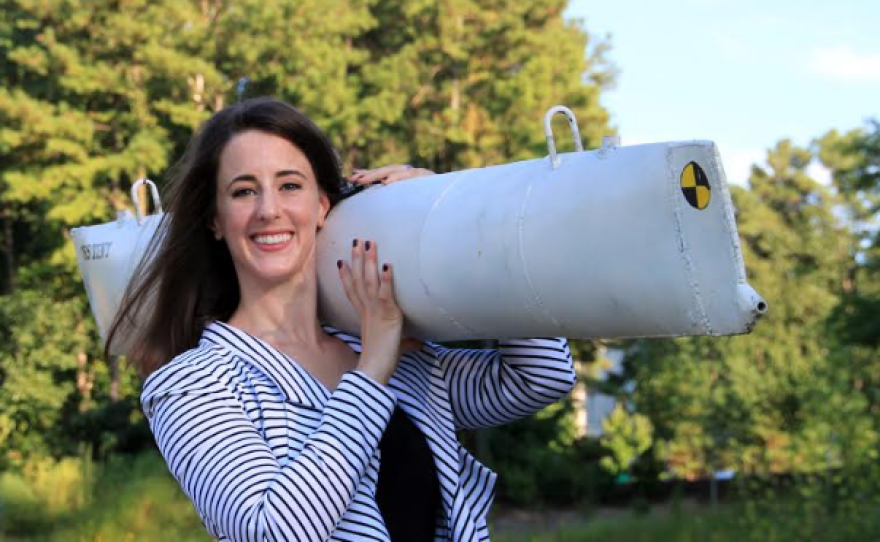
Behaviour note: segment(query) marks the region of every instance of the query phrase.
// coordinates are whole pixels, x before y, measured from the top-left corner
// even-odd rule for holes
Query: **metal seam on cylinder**
[[[532,191],[533,184],[529,184],[522,202],[517,218],[518,240],[518,252],[523,272],[524,277],[528,286],[530,295],[535,306],[561,331],[564,326],[560,325],[559,321],[548,311],[533,283],[528,269],[527,260],[525,256],[524,243],[525,217],[526,211]],[[533,309],[527,306],[526,309],[532,315]]]
[[[715,335],[712,326],[702,302],[702,297],[692,261],[689,255],[689,249],[684,233],[679,194],[679,187],[680,183],[677,170],[673,166],[673,154],[674,146],[668,146],[665,152],[665,160],[667,167],[667,191],[670,196],[673,211],[675,230],[678,237],[679,252],[683,260],[690,289],[699,320],[697,324],[702,324],[707,335]]]
[[[457,319],[445,309],[438,299],[433,296],[428,285],[423,277],[426,275],[421,270],[422,260],[421,254],[424,243],[423,242],[427,226],[436,210],[446,198],[448,193],[467,176],[463,175],[458,179],[451,183],[440,193],[427,213],[419,234],[419,255],[418,259],[419,271],[419,281],[427,298],[434,302],[438,312],[457,328],[466,334],[473,337],[477,335],[477,331]]]

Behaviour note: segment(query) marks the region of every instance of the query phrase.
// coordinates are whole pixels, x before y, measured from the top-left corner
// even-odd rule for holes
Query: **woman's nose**
[[[259,197],[259,207],[258,211],[260,220],[271,220],[279,216],[279,203],[277,195],[272,191],[266,191]]]

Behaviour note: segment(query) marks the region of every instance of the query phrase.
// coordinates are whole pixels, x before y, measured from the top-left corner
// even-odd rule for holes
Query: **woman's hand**
[[[368,240],[354,239],[350,264],[340,260],[338,266],[345,293],[360,317],[361,327],[362,351],[357,369],[383,384],[387,384],[398,363],[402,337],[403,315],[394,297],[393,282],[393,271],[390,264],[385,264],[379,269],[376,243]]]
[[[423,168],[414,168],[408,164],[404,165],[396,164],[374,169],[354,169],[352,175],[347,179],[352,183],[365,185],[372,184],[389,184],[406,179],[430,175],[434,175],[433,171]]]

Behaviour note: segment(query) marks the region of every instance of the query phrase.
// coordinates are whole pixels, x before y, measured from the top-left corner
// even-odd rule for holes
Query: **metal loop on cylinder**
[[[141,213],[138,197],[138,189],[141,185],[145,184],[149,185],[153,202],[155,213],[163,213],[161,202],[156,184],[151,180],[144,178],[136,181],[131,188],[131,197],[134,204],[135,212],[139,224],[143,222],[144,217]]]
[[[565,116],[569,124],[575,146],[576,151],[584,151],[576,119],[573,112],[569,108],[560,105],[549,108],[544,117],[544,129],[547,142],[550,160],[553,169],[557,168],[560,161],[557,153],[555,139],[553,135],[551,122],[554,114],[561,113]]]

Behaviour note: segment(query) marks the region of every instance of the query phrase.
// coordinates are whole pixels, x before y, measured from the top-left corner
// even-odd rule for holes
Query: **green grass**
[[[728,504],[713,510],[707,507],[681,512],[650,513],[646,515],[639,515],[629,512],[609,518],[595,518],[583,524],[564,527],[545,533],[507,533],[492,538],[496,542],[753,542],[799,542],[803,540],[814,542],[880,542],[880,508],[876,504],[863,506],[857,514],[841,513],[834,515],[809,510],[793,499],[773,502]]]
[[[135,457],[118,458],[106,464],[96,465],[85,459],[47,460],[32,461],[19,471],[0,474],[0,541],[29,542],[210,541],[191,505],[168,472],[161,458],[155,452]],[[776,492],[754,493],[754,500],[724,505],[717,508],[673,506],[639,515],[629,510],[612,515],[596,514],[582,517],[584,523],[573,525],[582,518],[572,517],[561,527],[528,527],[515,534],[507,531],[492,534],[494,542],[800,542],[880,542],[880,497],[871,492],[857,491],[851,483],[832,494],[816,485],[801,485],[781,499]]]
[[[0,477],[0,540],[36,542],[82,542],[161,541],[202,542],[210,540],[191,505],[168,472],[161,458],[154,454],[146,454],[133,458],[118,458],[105,465],[96,466],[85,460],[39,461],[39,466],[14,475],[7,473]]]

